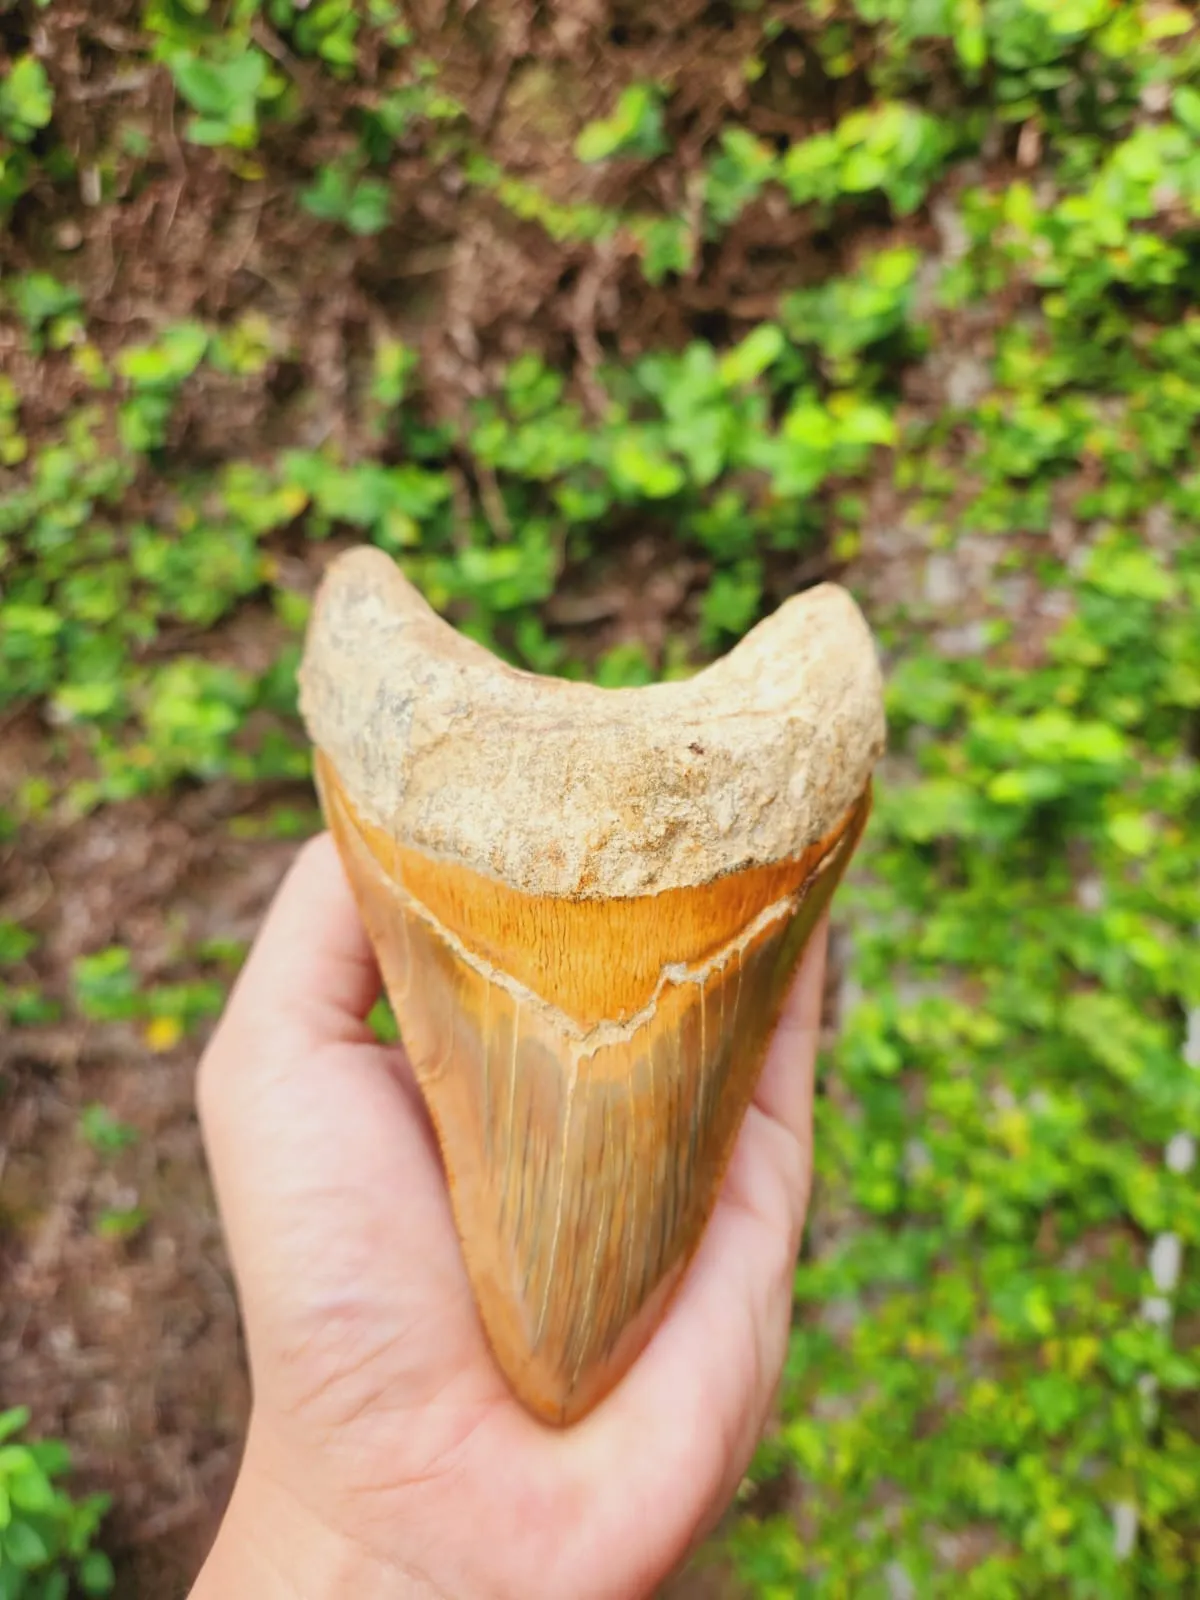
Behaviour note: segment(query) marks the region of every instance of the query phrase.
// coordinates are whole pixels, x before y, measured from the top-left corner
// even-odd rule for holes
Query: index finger
[[[277,1038],[281,1028],[287,1042],[301,1049],[342,1041],[361,1042],[368,1034],[363,1021],[380,993],[380,973],[330,833],[325,832],[304,844],[276,895],[230,997],[222,1027],[252,1026],[257,1017],[269,1017]]]

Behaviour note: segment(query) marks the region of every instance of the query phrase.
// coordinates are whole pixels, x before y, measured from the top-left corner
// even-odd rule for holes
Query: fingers
[[[361,1023],[379,994],[380,981],[374,957],[330,835],[324,832],[303,847],[279,890],[227,1006],[224,1024],[236,1029],[268,1016],[273,1029],[283,1029],[293,1046],[314,1046],[342,1039],[359,1040],[367,1036]]]
[[[806,1138],[811,1118],[812,1088],[812,1069],[819,1037],[827,948],[828,920],[824,916],[815,928],[786,999],[770,1045],[755,1098],[755,1106],[798,1138]]]
[[[769,1046],[761,1075],[726,1176],[720,1204],[735,1206],[760,1220],[767,1231],[778,1237],[791,1255],[797,1250],[807,1207],[811,1177],[813,1083],[819,1032],[828,925],[823,921],[815,928],[785,1001]]]
[[[346,1348],[325,1350],[330,1381],[365,1382],[368,1364],[358,1359],[352,1339],[378,1334],[380,1348],[405,1350],[412,1366],[444,1364],[451,1341],[440,1326],[440,1310],[450,1304],[476,1343],[482,1336],[460,1310],[468,1295],[435,1146],[410,1092],[396,1072],[396,1052],[375,1045],[362,1019],[378,992],[377,970],[333,846],[327,835],[304,848],[276,897],[200,1068],[198,1094],[205,1145],[240,1291],[258,1390],[297,1378],[296,1362],[284,1354],[305,1342],[318,1348],[342,1337]],[[436,1339],[412,1334],[432,1321],[440,1327]]]
[[[204,1131],[246,1319],[257,1401],[281,1417],[300,1413],[330,1429],[379,1409],[391,1418],[428,1411],[430,1396],[468,1393],[474,1407],[503,1393],[474,1314],[436,1151],[382,1050],[368,1045],[362,1019],[379,989],[374,960],[331,842],[326,837],[304,849],[276,898],[206,1058],[201,1080]],[[678,1556],[701,1514],[731,1493],[762,1426],[786,1346],[793,1252],[807,1192],[812,1060],[817,1042],[825,927],[819,926],[782,1014],[728,1175],[739,1201],[720,1203],[680,1293],[647,1351],[612,1397],[567,1438],[551,1437],[514,1408],[497,1408],[513,1447],[523,1449],[546,1502],[585,1507],[598,1561],[627,1523],[631,1502],[653,1508],[664,1483],[687,1484],[692,1510],[679,1518]],[[612,1461],[624,1462],[619,1483],[613,1480]]]
[[[375,985],[369,948],[329,836],[323,835],[303,846],[278,891],[198,1068],[197,1098],[209,1159],[220,1190],[224,1168],[234,1169],[237,1162],[224,1156],[254,1136],[252,1111],[273,1093],[283,1065],[306,1058],[322,1044],[364,1034],[363,1018]],[[263,1142],[268,1130],[259,1127],[256,1137]]]
[[[399,1093],[376,1053],[357,1050],[372,1037],[363,1020],[378,993],[379,978],[369,944],[330,836],[325,833],[303,847],[276,895],[198,1070],[198,1101],[209,1158],[221,1197],[253,1187],[257,1177],[272,1168],[275,1150],[331,1127],[363,1095],[390,1103]]]

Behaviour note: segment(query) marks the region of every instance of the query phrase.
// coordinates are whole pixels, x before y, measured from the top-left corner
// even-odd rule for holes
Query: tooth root
[[[711,1215],[792,972],[856,845],[869,809],[871,772],[884,738],[879,672],[868,628],[846,592],[827,585],[788,602],[720,661],[683,683],[612,692],[512,671],[440,621],[381,551],[351,550],[331,564],[314,605],[301,673],[301,706],[315,746],[317,784],[438,1137],[458,1232],[478,1309],[499,1366],[526,1407],[556,1425],[582,1417],[621,1377],[655,1330]]]

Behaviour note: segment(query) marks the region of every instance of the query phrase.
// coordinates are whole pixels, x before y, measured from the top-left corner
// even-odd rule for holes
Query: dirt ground
[[[115,1500],[105,1542],[118,1558],[118,1596],[126,1600],[175,1600],[185,1596],[219,1521],[237,1466],[249,1401],[236,1304],[194,1113],[194,1075],[201,1035],[164,1054],[154,1053],[134,1026],[64,1024],[12,1034],[0,1044],[0,1221],[0,1365],[7,1393],[33,1408],[38,1429],[70,1441],[81,1487],[104,1488]],[[65,967],[75,954],[125,940],[150,969],[180,938],[248,940],[297,845],[232,837],[206,793],[178,801],[116,808],[46,841],[33,860],[27,846],[6,851],[4,911],[19,909],[47,930],[46,960]],[[96,1100],[138,1131],[138,1141],[114,1156],[99,1156],[79,1134],[79,1113]],[[148,1218],[130,1239],[101,1238],[92,1226],[98,1213],[136,1196]],[[708,1565],[679,1579],[664,1592],[675,1600],[721,1600],[731,1592],[721,1572]],[[310,798],[298,787],[293,802]]]
[[[82,1482],[115,1495],[110,1540],[125,1557],[120,1594],[139,1596],[185,1594],[218,1518],[236,1468],[249,1399],[236,1307],[195,1119],[193,1090],[198,1038],[158,1055],[132,1025],[69,1024],[12,1033],[0,1046],[0,1280],[0,1364],[7,1392],[33,1408],[38,1429],[69,1439]],[[153,968],[181,937],[249,939],[295,845],[229,837],[207,804],[116,807],[47,842],[32,862],[27,843],[5,863],[6,911],[25,905],[30,922],[47,926],[46,961],[65,969],[74,955],[125,941]],[[95,1101],[138,1132],[138,1141],[114,1155],[99,1155],[79,1134],[79,1112]],[[133,1195],[148,1217],[134,1238],[104,1238],[92,1226],[99,1212],[126,1204]]]
[[[136,5],[78,2],[39,13],[38,51],[56,88],[56,128],[83,167],[102,152],[110,162],[110,194],[97,206],[45,189],[0,240],[0,270],[54,269],[82,288],[90,333],[107,357],[168,319],[263,313],[291,353],[255,383],[197,379],[172,423],[171,457],[200,467],[292,439],[332,439],[352,455],[363,445],[346,395],[376,327],[417,342],[435,414],[453,418],[501,363],[531,345],[586,383],[603,349],[624,355],[701,336],[723,342],[766,314],[782,288],[844,267],[873,236],[870,223],[836,236],[755,203],[682,286],[651,289],[631,262],[548,240],[483,198],[460,199],[417,151],[395,165],[396,225],[372,241],[322,234],[288,200],[300,173],[341,148],[348,97],[328,96],[310,64],[289,62],[307,97],[301,128],[266,138],[263,180],[247,192],[216,153],[181,144],[167,74],[128,65],[144,51]],[[81,1488],[103,1488],[115,1497],[105,1542],[119,1560],[118,1595],[131,1600],[184,1596],[213,1533],[236,1469],[249,1403],[237,1311],[195,1120],[192,1083],[204,1030],[161,1052],[139,1026],[68,1021],[14,1030],[0,1041],[0,1398],[30,1405],[36,1431],[70,1441]],[[864,74],[852,72],[831,92],[801,43],[781,44],[752,88],[739,70],[759,25],[733,8],[680,0],[651,22],[608,27],[603,6],[562,6],[550,32],[532,3],[510,7],[499,38],[466,27],[444,68],[498,160],[561,200],[628,204],[627,174],[581,173],[554,118],[566,95],[585,118],[609,110],[614,86],[670,69],[679,159],[654,170],[667,209],[679,199],[711,133],[732,115],[766,139],[797,137],[868,96]],[[127,945],[142,979],[181,978],[179,953],[207,940],[249,941],[296,845],[253,825],[281,806],[312,808],[306,784],[248,791],[219,782],[107,807],[76,823],[34,825],[0,848],[0,914],[40,935],[31,973],[43,993],[66,1002],[72,961],[113,944]],[[693,616],[707,568],[644,530],[615,530],[608,564],[570,573],[546,611],[584,654],[636,637],[653,649]],[[65,358],[31,356],[11,342],[0,350],[29,405],[22,421],[32,447],[53,437],[78,396]],[[31,773],[70,771],[73,753],[28,707],[0,721],[0,803]],[[253,610],[203,644],[217,659],[269,659],[271,630]],[[138,1134],[117,1154],[99,1155],[80,1134],[80,1111],[97,1101]],[[819,579],[825,569],[811,551],[772,567],[767,587],[778,596]],[[720,1572],[703,1571],[670,1588],[676,1600],[717,1600],[731,1592]],[[136,1197],[147,1219],[131,1237],[104,1237],[94,1223]],[[278,553],[308,590],[327,554],[295,541]],[[136,124],[153,154],[134,159],[115,133]],[[153,517],[155,484],[133,490]]]

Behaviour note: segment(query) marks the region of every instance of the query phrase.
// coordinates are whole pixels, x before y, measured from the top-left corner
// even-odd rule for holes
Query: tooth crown
[[[582,1416],[618,1381],[655,1329],[708,1221],[792,971],[856,844],[868,812],[870,769],[884,739],[878,670],[867,626],[845,592],[828,586],[788,603],[724,659],[687,683],[613,692],[538,678],[507,667],[442,623],[379,551],[358,550],[333,564],[314,611],[302,674],[302,705],[315,743],[317,783],[439,1137],[468,1273],[494,1355],[516,1393],[535,1414],[559,1425]]]

